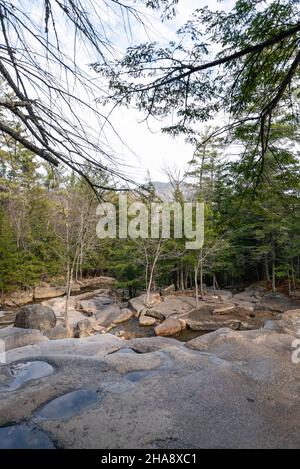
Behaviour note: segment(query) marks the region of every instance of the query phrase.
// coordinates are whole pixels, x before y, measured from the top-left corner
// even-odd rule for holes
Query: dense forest
[[[238,287],[260,280],[268,281],[274,290],[280,280],[286,280],[291,291],[300,277],[300,197],[299,156],[297,152],[297,133],[288,122],[278,120],[271,130],[272,151],[268,152],[265,159],[268,178],[260,182],[255,176],[249,183],[252,149],[244,157],[242,166],[237,158],[231,155],[230,149],[236,153],[239,139],[243,139],[243,134],[239,132],[234,148],[219,139],[213,143],[197,144],[193,159],[182,177],[169,173],[170,200],[181,202],[191,199],[205,202],[205,240],[203,248],[199,251],[185,250],[185,239],[99,239],[96,234],[97,215],[96,210],[99,201],[94,192],[85,182],[69,172],[59,173],[46,163],[41,163],[35,155],[14,140],[6,138],[1,140],[1,163],[0,176],[1,198],[0,227],[0,252],[1,294],[46,282],[65,284],[69,275],[71,280],[78,281],[84,276],[103,274],[115,276],[120,287],[129,289],[131,296],[139,289],[161,287],[174,283],[178,289],[194,288],[197,281],[201,293],[203,283],[218,286]],[[129,200],[139,200],[147,204],[154,200],[162,200],[150,179],[139,192],[135,190],[129,193]],[[109,189],[105,193],[104,200],[118,203],[118,195]],[[111,186],[113,182],[102,178],[101,184]],[[248,136],[251,129],[244,129]]]

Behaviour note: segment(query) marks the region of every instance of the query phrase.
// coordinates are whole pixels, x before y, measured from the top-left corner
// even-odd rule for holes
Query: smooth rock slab
[[[32,428],[26,425],[23,424],[19,425],[8,426],[0,428],[0,449],[55,449],[54,445],[46,433],[34,427]]]
[[[87,408],[94,404],[98,402],[98,396],[96,392],[92,390],[88,389],[79,389],[63,395],[49,402],[39,413],[37,417],[39,419],[53,420],[58,419],[68,419],[73,417],[83,412]]]

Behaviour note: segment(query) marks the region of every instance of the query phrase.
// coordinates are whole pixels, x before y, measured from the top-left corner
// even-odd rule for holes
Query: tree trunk
[[[70,262],[68,258],[67,267],[67,273],[66,292],[65,311],[65,323],[66,329],[70,337],[71,335],[71,329],[69,321],[69,314],[68,316],[69,309],[69,305],[70,293],[71,289],[72,275],[71,271]]]
[[[276,291],[276,281],[275,264],[275,260],[276,259],[272,258],[272,290],[274,294]]]
[[[180,274],[180,280],[181,290],[184,291],[184,273],[183,268],[181,265]]]
[[[153,281],[154,273],[157,261],[159,257],[161,250],[161,240],[160,240],[156,250],[155,256],[151,267],[149,279],[146,294],[146,306],[150,306],[150,300],[151,288]]]
[[[184,274],[184,289],[187,290],[188,288],[188,270],[186,270]]]
[[[216,293],[216,277],[214,272],[213,274],[213,292],[215,296]]]
[[[200,252],[201,257],[200,262],[200,288],[201,298],[205,297],[204,296],[203,279],[203,265],[202,252],[202,248]]]
[[[194,268],[194,274],[195,288],[195,292],[196,306],[198,309],[199,303],[199,299],[198,282],[198,269],[196,265]]]
[[[288,276],[288,287],[289,295],[293,294],[292,293],[291,286],[291,282],[289,274]]]
[[[265,254],[265,271],[266,279],[269,283],[270,280],[269,267],[268,257],[268,254]]]

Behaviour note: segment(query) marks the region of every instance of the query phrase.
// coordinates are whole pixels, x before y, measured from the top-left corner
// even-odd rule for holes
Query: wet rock
[[[120,310],[121,314],[114,319],[113,322],[115,324],[119,324],[128,321],[134,314],[132,311],[126,308]]]
[[[18,328],[16,327],[9,327],[0,329],[0,340],[5,341],[5,349],[6,351],[25,346],[37,344],[48,340],[39,330]]]
[[[154,328],[155,334],[158,336],[171,336],[176,334],[180,332],[184,329],[185,329],[185,323],[179,319],[172,318],[168,318]]]
[[[151,317],[146,315],[143,315],[139,317],[139,325],[142,326],[151,326],[157,323],[157,319],[155,317]]]
[[[46,332],[45,334],[49,339],[53,340],[64,339],[69,337],[68,331],[67,331],[66,327],[60,324],[57,325]]]
[[[33,304],[31,305],[23,306],[16,315],[14,325],[16,327],[28,329],[37,329],[44,332],[50,329],[56,325],[56,317],[54,312],[52,308],[38,304]]]

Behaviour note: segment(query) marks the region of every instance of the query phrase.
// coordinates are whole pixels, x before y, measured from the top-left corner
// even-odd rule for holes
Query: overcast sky
[[[182,173],[186,168],[188,162],[192,157],[194,149],[192,145],[186,144],[183,137],[179,137],[173,138],[160,132],[161,125],[159,122],[141,123],[143,119],[144,115],[133,110],[128,110],[123,108],[115,111],[111,119],[113,123],[130,148],[135,153],[131,153],[128,149],[119,144],[116,139],[113,139],[114,146],[123,156],[124,163],[133,167],[134,175],[143,179],[148,169],[153,180],[158,181],[167,181],[168,179],[163,170],[166,167],[179,169]],[[152,26],[148,32],[151,38],[162,42],[172,40],[176,38],[176,32],[191,16],[193,11],[197,8],[208,5],[208,0],[180,0],[178,7],[178,13],[175,19],[167,22],[161,23],[158,15],[151,13],[150,18]],[[231,0],[220,2],[214,0],[209,2],[210,9],[224,9],[231,8],[235,2]],[[145,33],[142,28],[136,25],[132,32],[134,44],[147,40]],[[117,42],[120,46],[126,42],[126,37],[123,32],[121,25],[115,25],[119,30],[119,39]],[[210,122],[211,126],[215,122]]]
[[[164,168],[178,169],[182,172],[187,168],[187,162],[191,160],[194,149],[191,145],[186,144],[183,137],[173,138],[160,132],[160,128],[165,124],[154,121],[140,123],[145,116],[132,109],[119,108],[111,115],[110,120],[125,144],[106,126],[105,133],[99,136],[100,126],[96,119],[86,111],[80,116],[92,130],[96,138],[100,138],[104,145],[106,139],[107,149],[111,148],[119,158],[120,168],[124,165],[124,171],[138,183],[144,180],[148,169],[153,181],[168,181],[167,177],[164,173]],[[131,20],[131,32],[129,27],[124,32],[124,19],[117,8],[115,12],[111,9],[112,1],[106,2],[110,7],[104,7],[102,11],[98,12],[105,25],[105,33],[119,52],[125,51],[127,46],[151,40],[160,42],[163,46],[172,40],[176,40],[176,31],[189,19],[196,8],[208,5],[210,9],[231,9],[235,2],[234,0],[217,1],[213,0],[180,0],[177,9],[178,13],[175,19],[161,23],[159,14],[142,8],[132,0],[123,0],[125,5],[132,3],[147,15],[147,31],[136,21]],[[91,71],[89,65],[99,59],[96,55],[83,44],[78,43],[76,53],[76,63],[96,80],[100,79],[98,75]],[[65,47],[71,57],[73,53],[73,35],[69,32],[60,12],[56,25],[59,30],[61,36],[65,38]],[[45,14],[41,11],[39,1],[27,0],[28,10],[31,16],[36,14],[36,21],[43,23]],[[92,97],[85,95],[85,89],[79,89],[80,97],[92,101]],[[110,108],[106,108],[103,112],[108,113]],[[98,5],[106,4],[98,1]],[[209,125],[215,125],[210,120]],[[78,113],[82,112],[78,108]]]
[[[123,162],[133,167],[134,173],[138,178],[143,178],[149,169],[153,181],[167,181],[168,179],[164,172],[164,168],[171,168],[179,170],[183,173],[192,157],[194,149],[192,145],[186,144],[183,137],[179,137],[173,138],[160,132],[161,124],[153,120],[149,123],[142,122],[144,115],[135,111],[123,108],[115,112],[112,117],[112,121],[119,130],[122,136],[134,154],[130,152],[127,148],[120,146],[114,139],[114,145],[123,156]],[[170,21],[162,23],[157,15],[151,13],[150,17],[151,27],[149,33],[151,39],[164,42],[176,39],[176,31],[189,19],[196,8],[202,7],[208,5],[210,9],[231,9],[236,1],[232,0],[218,1],[214,0],[180,0],[177,8],[178,12],[176,18]],[[132,32],[134,44],[147,40],[144,30],[136,25]],[[119,41],[116,41],[121,48],[126,42],[126,37],[120,25],[119,26]],[[210,121],[209,125],[217,124],[217,121],[214,122]]]

